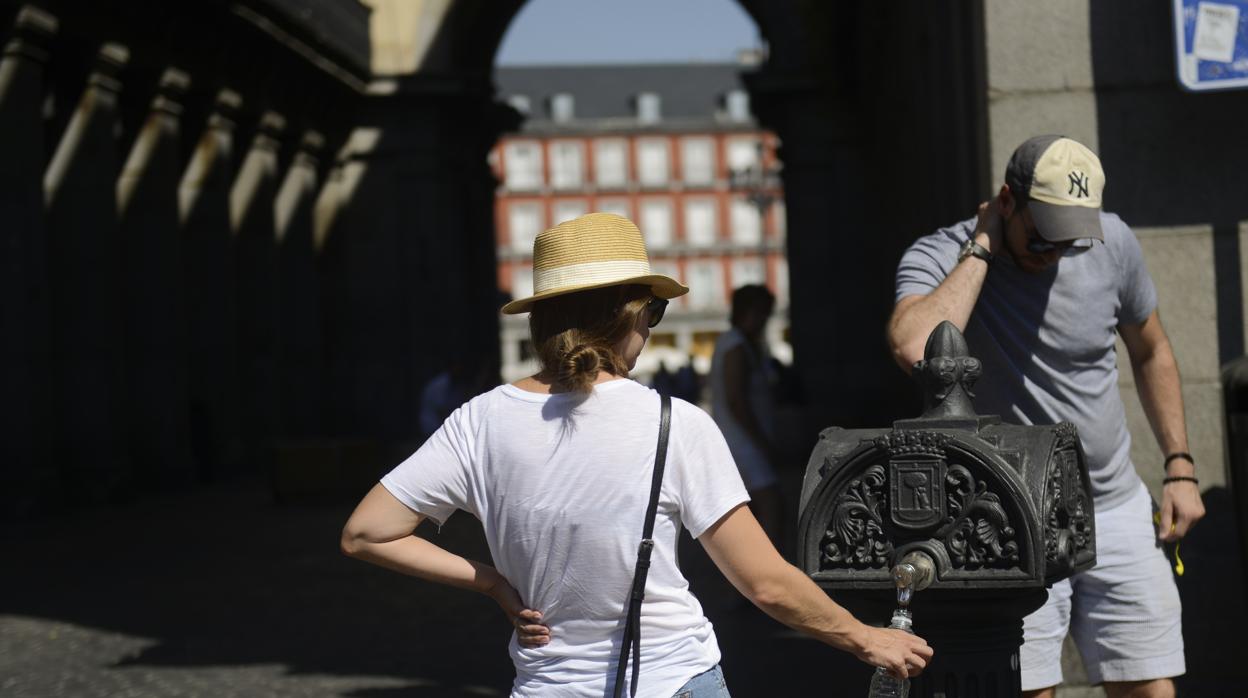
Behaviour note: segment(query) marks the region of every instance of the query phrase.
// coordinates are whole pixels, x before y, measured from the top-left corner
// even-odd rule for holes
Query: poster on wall
[[[1180,85],[1190,91],[1222,90],[1248,87],[1248,0],[1174,0],[1174,21],[1176,45],[1176,68]]]

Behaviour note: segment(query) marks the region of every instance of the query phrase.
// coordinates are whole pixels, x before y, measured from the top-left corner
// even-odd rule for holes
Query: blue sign
[[[1174,0],[1174,18],[1178,82],[1187,90],[1198,91],[1218,90],[1248,87],[1248,0]]]

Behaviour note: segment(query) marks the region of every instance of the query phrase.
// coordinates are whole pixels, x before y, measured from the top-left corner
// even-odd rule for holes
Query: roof
[[[636,119],[635,97],[642,93],[655,93],[660,97],[660,122],[652,126],[667,129],[682,126],[734,125],[727,120],[724,97],[728,92],[745,89],[739,75],[752,67],[736,63],[656,63],[632,65],[526,66],[500,67],[495,69],[495,81],[500,99],[507,102],[514,96],[524,96],[529,100],[531,110],[524,130],[573,129],[596,129],[616,127],[645,128]],[[573,122],[557,124],[551,120],[549,99],[556,94],[573,95]],[[738,122],[736,126],[753,127],[752,121]]]

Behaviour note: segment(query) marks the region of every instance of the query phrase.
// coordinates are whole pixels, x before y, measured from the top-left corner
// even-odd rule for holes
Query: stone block
[[[1140,228],[1135,230],[1149,270],[1157,289],[1159,314],[1172,344],[1184,381],[1217,381],[1219,373],[1217,322],[1217,303],[1213,259],[1214,247],[1211,227],[1202,225],[1164,228]]]
[[[1097,102],[1090,88],[1076,90],[1030,93],[1002,93],[990,92],[989,114],[990,156],[991,169],[989,178],[995,191],[1003,181],[1006,163],[1016,147],[1028,138],[1036,135],[1054,133],[1065,135],[1079,141],[1095,151],[1098,149]]]
[[[1016,92],[1090,90],[1093,84],[1092,53],[1089,0],[1057,0],[1041,3],[1024,0],[1004,0],[984,4],[984,17],[988,86],[990,91]]]
[[[1224,423],[1220,385],[1216,382],[1186,382],[1183,387],[1183,395],[1190,451],[1196,460],[1202,490],[1225,486],[1227,481],[1224,463]],[[1123,384],[1120,389],[1132,438],[1131,458],[1142,478],[1155,498],[1160,498],[1163,473],[1163,456],[1160,452],[1140,402],[1135,385]]]

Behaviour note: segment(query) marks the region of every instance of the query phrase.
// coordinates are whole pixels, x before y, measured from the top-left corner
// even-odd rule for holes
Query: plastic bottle
[[[899,678],[887,669],[881,667],[876,669],[871,681],[868,698],[908,698],[910,683],[908,678]],[[902,608],[897,608],[894,612],[889,628],[903,630],[912,634],[912,617],[909,610]]]

